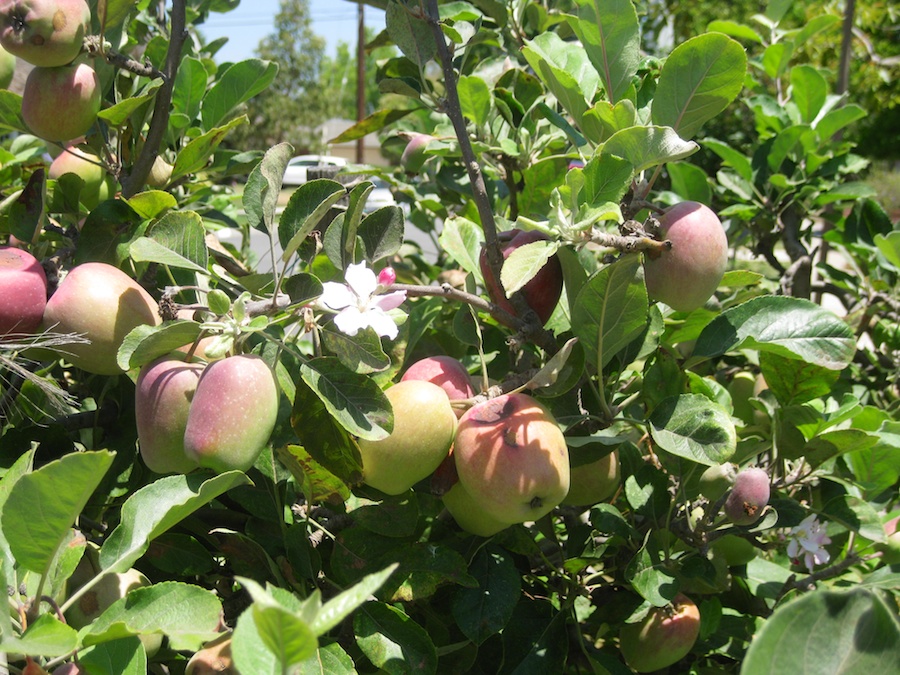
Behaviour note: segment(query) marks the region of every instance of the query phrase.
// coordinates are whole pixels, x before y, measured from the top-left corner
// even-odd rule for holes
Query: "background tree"
[[[331,57],[327,55],[322,58],[320,70],[320,86],[324,91],[323,103],[327,106],[327,117],[338,117],[355,120],[357,112],[356,94],[357,78],[355,45],[342,41],[337,46],[335,57]],[[381,96],[377,83],[376,76],[379,62],[396,55],[396,49],[392,46],[370,46],[377,35],[375,30],[367,27],[365,36],[367,48],[365,58],[365,94],[366,108],[363,115],[367,115],[378,109]]]

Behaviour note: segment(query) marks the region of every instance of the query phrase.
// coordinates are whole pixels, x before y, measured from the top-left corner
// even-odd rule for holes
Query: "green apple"
[[[36,66],[51,67],[66,65],[75,59],[82,50],[83,40],[90,27],[91,13],[86,0],[5,0],[0,6],[0,44],[9,52]]]
[[[201,466],[220,472],[235,470],[247,471],[251,468],[268,442],[277,420],[279,396],[274,374],[266,362],[256,355],[238,355],[222,359],[206,366],[200,378],[191,403],[184,434],[184,448],[187,456]]]
[[[460,419],[454,447],[457,471],[463,487],[484,512],[496,520],[512,524],[537,520],[561,503],[569,491],[570,475],[568,449],[561,430],[547,409],[527,394],[514,393],[500,396],[473,406]]]
[[[69,173],[77,175],[83,182],[82,188],[79,194],[79,200],[88,210],[92,210],[101,202],[109,198],[115,191],[115,181],[106,171],[99,157],[93,154],[84,152],[76,147],[68,147],[57,156],[50,165],[48,173],[49,178],[57,180],[62,176]]]
[[[729,567],[745,565],[757,557],[757,549],[753,544],[742,537],[731,534],[727,534],[714,540],[711,545],[711,550],[716,554],[722,557]]]
[[[699,490],[702,495],[706,497],[709,501],[714,503],[731,488],[734,483],[736,475],[736,466],[730,463],[712,465],[703,471],[699,479]]]
[[[19,248],[0,246],[0,339],[7,334],[33,334],[40,326],[47,302],[47,291],[48,285],[45,272],[39,261],[29,253]]]
[[[363,482],[389,495],[398,495],[408,490],[416,483],[430,476],[447,456],[456,431],[457,419],[446,392],[439,385],[423,380],[405,380],[390,387],[384,392],[392,407],[394,416],[393,430],[386,438],[376,441],[360,439],[358,443],[363,465]]]
[[[621,482],[620,468],[617,453],[613,451],[600,459],[590,463],[570,468],[570,485],[568,493],[562,503],[575,506],[590,506],[606,500],[615,493]]]
[[[16,57],[8,52],[0,44],[0,89],[8,89],[13,80],[16,64]]]
[[[468,372],[458,359],[444,355],[438,355],[421,359],[410,365],[401,378],[401,381],[414,380],[429,381],[441,387],[447,394],[451,402],[472,398],[475,393]],[[464,408],[454,408],[457,417],[461,417],[464,412]]]
[[[90,344],[71,344],[58,348],[65,358],[77,367],[91,373],[111,375],[122,373],[116,361],[117,352],[126,335],[138,325],[159,325],[158,303],[135,281],[119,269],[106,263],[92,262],[75,266],[65,277],[49,300],[43,316],[43,328],[59,333],[74,333],[84,335]]]
[[[652,608],[644,619],[636,623],[625,625],[620,632],[620,650],[627,664],[635,671],[641,673],[651,672],[665,668],[679,661],[689,653],[698,638],[700,626],[700,615],[696,604],[683,594],[678,593],[670,606]]]
[[[69,65],[54,67],[35,67],[26,79],[22,100],[22,117],[29,129],[37,136],[46,140],[61,142],[70,141],[84,135],[95,122],[101,105],[101,94],[99,78],[93,68],[84,63],[75,62]]]
[[[497,520],[485,512],[472,498],[458,481],[442,498],[444,505],[463,531],[479,536],[488,537],[509,527],[511,524]]]

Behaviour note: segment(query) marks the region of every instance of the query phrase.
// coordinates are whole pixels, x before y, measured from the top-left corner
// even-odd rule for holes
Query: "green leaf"
[[[356,436],[369,440],[380,440],[387,437],[393,427],[393,415],[390,410],[390,403],[376,383],[369,378],[355,374],[340,363],[338,359],[331,357],[319,357],[301,364],[301,376],[303,380],[322,401],[330,414],[348,431]]]
[[[616,354],[626,347],[646,327],[649,305],[646,289],[641,278],[637,274],[640,267],[639,256],[630,255],[608,265],[592,276],[582,287],[575,299],[572,309],[572,330],[583,346],[587,360],[600,369],[606,366]]]
[[[282,675],[286,672],[290,672],[279,663],[275,655],[269,650],[260,634],[252,611],[244,611],[238,618],[232,640],[232,654],[235,666],[238,672],[256,675]]]
[[[204,129],[210,130],[219,125],[234,108],[255,96],[266,88],[274,79],[279,69],[277,63],[258,59],[248,59],[229,66],[213,85],[203,99],[201,109],[201,115]]]
[[[306,303],[320,296],[323,291],[323,284],[319,279],[311,274],[301,272],[285,279],[282,285],[283,290],[289,295],[292,304],[298,305]]]
[[[323,646],[320,646],[315,655],[297,666],[293,675],[355,675],[356,671],[353,660],[337,641]]]
[[[316,638],[307,624],[291,612],[279,606],[265,606],[255,602],[251,609],[254,622],[264,645],[274,655],[276,663],[287,673],[292,666],[313,656],[318,646]]]
[[[704,123],[722,112],[739,93],[743,87],[747,64],[746,52],[738,42],[721,33],[708,33],[690,39],[675,48],[664,63],[653,100],[650,118],[654,124],[673,128],[681,138],[690,139],[696,134]]]
[[[875,446],[878,442],[878,437],[857,429],[840,429],[825,432],[811,439],[797,453],[791,452],[784,452],[784,457],[788,459],[803,457],[809,464],[811,468],[816,468],[833,458],[844,453],[863,451]]]
[[[812,124],[825,103],[828,93],[829,86],[824,76],[814,67],[807,65],[800,65],[792,68],[790,73],[791,91],[791,98],[798,107],[803,123]]]
[[[666,167],[672,183],[671,190],[684,199],[695,201],[708,205],[712,203],[712,193],[707,175],[700,167],[684,162],[672,162]]]
[[[836,202],[861,200],[876,197],[877,193],[873,187],[866,183],[859,181],[853,181],[839,185],[823,193],[816,198],[815,203],[817,206],[821,206]]]
[[[665,567],[665,562],[660,559],[659,552],[651,544],[656,541],[652,536],[648,536],[644,544],[628,565],[626,569],[626,577],[636,592],[654,607],[663,607],[669,604],[678,593],[679,587],[674,574]]]
[[[752,299],[738,306],[725,311],[706,326],[697,339],[692,359],[705,359],[743,348],[770,352],[791,358],[802,359],[812,364],[835,370],[841,370],[849,364],[856,350],[856,345],[852,329],[836,315],[807,300],[783,296],[764,296]]]
[[[767,162],[770,169],[773,173],[780,170],[785,159],[789,157],[794,150],[800,145],[803,138],[809,133],[810,127],[807,125],[791,125],[779,132],[772,143],[767,154]],[[803,151],[802,144],[799,149],[799,153]]]
[[[175,181],[189,174],[201,171],[208,165],[211,156],[232,129],[248,122],[246,115],[231,120],[223,126],[215,128],[192,140],[180,151],[176,159],[170,181]]]
[[[131,635],[162,633],[168,636],[171,648],[178,650],[198,650],[203,643],[215,637],[222,610],[221,601],[213,592],[195,585],[171,581],[167,581],[149,586],[132,589],[126,596],[115,601],[80,634],[83,644],[87,646],[119,639]]]
[[[610,202],[619,203],[630,188],[631,180],[634,173],[634,168],[631,163],[619,157],[611,155],[595,155],[586,164],[583,170],[584,182],[579,201],[592,206],[600,205]]]
[[[23,133],[30,133],[28,128],[21,115],[22,100],[22,96],[6,89],[0,89],[0,127],[10,131],[17,131]]]
[[[528,282],[532,280],[559,248],[559,243],[554,241],[536,241],[521,246],[516,249],[504,260],[501,272],[501,280],[508,297],[525,286]]]
[[[379,589],[397,568],[398,564],[393,564],[381,571],[367,575],[361,580],[348,590],[342,592],[324,604],[318,612],[311,627],[315,635],[322,635],[336,626],[365,602]]]
[[[822,512],[828,519],[838,523],[849,530],[853,531],[872,541],[881,542],[885,541],[885,534],[881,519],[873,506],[859,498],[848,495],[841,495],[830,500],[824,505]]]
[[[875,244],[879,250],[891,264],[900,269],[900,232],[894,231],[886,235],[876,234],[873,238]]]
[[[769,388],[782,406],[798,405],[826,395],[831,392],[840,375],[839,371],[822,367],[818,365],[768,352],[763,352],[759,358],[762,373]]]
[[[132,242],[129,249],[130,257],[137,262],[153,262],[169,266],[206,274],[207,270],[155,240],[145,236],[140,236]]]
[[[714,139],[704,139],[702,142],[704,146],[708,148],[718,155],[726,166],[732,167],[741,178],[748,183],[753,183],[753,171],[750,159],[737,150],[726,144]]]
[[[828,673],[832,675],[851,675],[861,673],[887,673],[900,671],[900,629],[892,611],[877,593],[856,588],[850,591],[817,590],[806,594],[776,609],[773,615],[766,620],[751,642],[741,667],[741,674],[795,675],[799,673]]]
[[[120,523],[105,540],[100,553],[101,570],[111,572],[123,572],[145,553],[152,540],[186,518],[198,509],[233,487],[249,483],[247,476],[238,470],[214,476],[201,472],[184,475],[167,476],[141,488],[131,495],[122,506]]]
[[[391,359],[384,351],[380,337],[369,327],[358,332],[355,336],[349,336],[337,330],[323,329],[321,333],[325,350],[337,356],[341,363],[353,372],[360,374],[369,374],[386,370],[391,364]]]
[[[713,20],[707,27],[707,32],[714,32],[723,33],[732,37],[745,40],[759,44],[762,44],[763,40],[757,32],[748,26],[727,20]]]
[[[659,126],[646,126],[640,125],[621,130],[612,135],[597,151],[605,155],[613,155],[626,159],[637,173],[653,166],[686,158],[698,150],[699,146],[692,141],[684,141],[672,128]]]
[[[359,225],[357,235],[362,241],[366,259],[369,263],[373,263],[396,254],[402,245],[403,241],[405,222],[403,211],[397,206],[385,206],[374,211],[366,216]]]
[[[437,671],[438,659],[434,644],[426,631],[398,608],[379,602],[370,602],[365,604],[354,617],[354,632],[357,644],[361,650],[374,665],[390,675],[434,675]]]
[[[32,656],[59,657],[71,653],[78,645],[78,636],[75,630],[61,621],[54,614],[44,613],[32,622],[21,636],[4,636],[0,648],[0,652],[27,654]]]
[[[443,228],[439,237],[439,243],[442,249],[457,263],[468,272],[473,274],[477,280],[481,279],[479,260],[481,248],[484,241],[484,234],[482,229],[475,223],[463,217],[453,217],[446,220]]]
[[[114,673],[118,675],[147,675],[147,654],[139,637],[133,636],[99,644],[83,649],[79,649],[78,656],[78,664],[86,673]]]
[[[453,596],[452,605],[453,617],[463,634],[478,645],[505,628],[511,617],[521,594],[521,578],[509,552],[502,548],[490,545],[479,549],[469,567],[469,572],[478,582],[478,587],[458,589]]]
[[[190,261],[200,268],[206,270],[208,262],[208,252],[205,240],[206,233],[200,215],[193,211],[174,211],[165,214],[155,223],[150,226],[147,231],[147,236],[184,258]]]
[[[140,96],[131,96],[113,105],[98,112],[97,117],[103,119],[111,126],[116,127],[120,127],[125,125],[133,113],[146,104],[154,99],[157,94],[156,92],[163,83],[163,79],[155,79],[149,86],[145,87]]]
[[[276,208],[285,170],[293,154],[293,147],[287,143],[281,143],[268,149],[262,159],[251,171],[242,194],[242,202],[250,227],[266,233],[272,238]]]
[[[458,84],[458,90],[462,114],[478,126],[484,126],[490,121],[492,107],[492,96],[487,84],[481,77],[464,75],[459,77]]]
[[[282,260],[287,261],[290,257],[322,220],[334,204],[347,194],[344,186],[336,181],[325,179],[316,179],[304,183],[293,192],[279,220],[278,229],[278,239],[284,251]]]
[[[855,121],[865,118],[867,114],[865,110],[856,104],[847,104],[832,110],[823,115],[813,127],[819,134],[822,142],[827,142],[836,133]]]
[[[19,567],[41,574],[46,572],[73,525],[112,464],[115,453],[105,451],[71,453],[49,463],[32,473],[21,476],[13,485],[5,502],[0,520],[4,536]]]
[[[602,80],[610,103],[620,101],[628,90],[640,64],[640,31],[637,13],[631,0],[576,0],[579,6],[578,17],[568,17],[569,23],[579,39],[588,57]]]
[[[170,193],[160,190],[148,190],[137,194],[127,200],[127,204],[142,218],[150,220],[158,217],[165,211],[175,208],[178,203],[175,197]]]
[[[421,7],[418,3],[392,2],[387,5],[385,16],[385,23],[388,35],[406,57],[422,67],[437,54],[437,44],[431,28],[421,15],[416,17],[415,12],[421,12]]]
[[[313,458],[306,448],[296,445],[289,445],[276,449],[276,455],[295,479],[309,502],[322,502],[335,500],[346,501],[351,495],[350,490],[345,483]],[[309,390],[304,385],[303,390]]]
[[[670,454],[709,466],[726,462],[731,458],[737,447],[736,431],[729,412],[705,396],[697,394],[684,394],[664,399],[653,411],[649,419],[652,437],[660,448]]]
[[[117,362],[122,370],[127,371],[144,365],[157,358],[168,354],[180,347],[191,343],[200,335],[201,329],[198,323],[191,321],[176,320],[166,322],[158,326],[142,325],[138,326],[127,335],[119,348],[117,355]]]
[[[407,115],[413,112],[416,108],[408,108],[406,109],[390,109],[378,111],[370,115],[360,122],[348,128],[338,136],[328,140],[328,144],[339,144],[354,141],[367,135],[381,130],[393,124]]]
[[[177,72],[172,97],[171,123],[178,128],[187,128],[199,115],[203,97],[206,90],[209,75],[201,59],[188,55],[182,59]]]

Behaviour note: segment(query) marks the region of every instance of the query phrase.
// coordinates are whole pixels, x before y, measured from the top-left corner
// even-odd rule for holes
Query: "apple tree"
[[[31,96],[0,90],[0,191],[0,570],[8,590],[8,611],[0,614],[0,664],[17,673],[398,673],[857,672],[900,668],[897,377],[900,234],[859,178],[867,162],[835,134],[863,116],[862,108],[831,93],[830,73],[796,61],[800,45],[835,22],[821,17],[794,31],[780,28],[781,2],[747,24],[722,21],[663,55],[641,40],[641,3],[388,0],[382,43],[399,50],[378,65],[377,84],[390,103],[341,135],[345,141],[376,131],[396,167],[347,167],[338,178],[311,179],[281,200],[282,175],[294,151],[287,142],[253,153],[229,145],[251,99],[278,80],[278,64],[256,58],[220,66],[194,27],[237,2],[89,2],[83,32],[67,39],[48,16],[83,16],[83,0],[0,3],[0,25],[78,47],[59,65],[19,52],[34,68]],[[757,135],[748,142],[710,137],[706,125],[737,106],[751,111]],[[58,69],[94,73],[86,105],[75,90],[45,85]],[[367,210],[373,176],[389,181],[400,204]],[[250,235],[267,240],[267,255],[255,260]],[[53,170],[54,155],[88,162]]]

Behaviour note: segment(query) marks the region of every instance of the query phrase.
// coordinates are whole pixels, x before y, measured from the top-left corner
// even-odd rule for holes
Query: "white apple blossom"
[[[817,521],[815,514],[811,514],[788,533],[787,554],[795,564],[799,564],[801,557],[807,569],[812,572],[815,565],[821,565],[830,561],[830,555],[823,545],[832,543],[826,533],[824,524]]]
[[[363,263],[349,265],[345,274],[346,284],[326,281],[323,285],[323,292],[318,301],[320,307],[337,312],[334,322],[338,329],[349,336],[354,336],[361,330],[370,326],[378,335],[392,339],[398,335],[398,327],[387,312],[398,307],[406,298],[406,291],[384,292],[397,276],[390,268],[385,268],[378,277]]]

